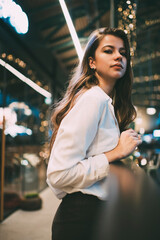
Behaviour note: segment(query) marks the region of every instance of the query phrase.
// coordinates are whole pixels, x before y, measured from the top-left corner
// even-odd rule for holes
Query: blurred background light
[[[23,135],[32,135],[32,130],[23,126],[14,124],[15,125],[12,125],[6,128],[5,133],[5,135],[9,135],[8,134],[13,137],[16,137],[18,134]]]
[[[142,140],[146,142],[147,143],[151,143],[151,142],[153,138],[152,134],[144,134],[142,138]]]
[[[27,166],[29,164],[28,161],[29,160],[24,159],[22,161],[21,159],[21,164],[25,166]]]
[[[140,152],[139,151],[135,151],[134,154],[134,156],[138,158],[139,156],[140,158]]]
[[[145,133],[145,129],[141,127],[139,131],[140,134],[144,134]]]
[[[15,26],[16,32],[20,34],[24,34],[27,33],[29,28],[29,24],[27,15],[23,12],[19,13],[18,15],[12,16],[10,18],[10,20],[9,20],[12,26]]]
[[[135,121],[137,125],[138,124],[141,124],[142,122],[142,118],[141,117],[137,117]]]
[[[31,109],[25,109],[24,112],[25,115],[30,116],[32,113]]]
[[[3,116],[5,116],[6,126],[10,126],[15,124],[17,121],[17,116],[16,112],[12,109],[7,107],[8,108],[0,108],[0,128],[2,128],[3,118]]]
[[[160,137],[160,130],[158,129],[157,129],[153,131],[153,136],[156,137]]]
[[[28,18],[26,14],[19,5],[14,2],[15,1],[9,0],[0,0],[0,18],[8,19],[11,26],[15,28],[16,32],[20,34],[24,34],[28,32],[29,26],[29,22]]]
[[[51,105],[52,100],[50,96],[49,98],[45,98],[45,103],[49,105],[50,103]]]
[[[149,115],[154,115],[156,113],[156,109],[152,107],[150,107],[146,109],[146,113]]]
[[[32,153],[24,153],[23,156],[24,159],[27,159],[30,164],[35,167],[36,166],[40,163],[40,159],[36,154]]]
[[[0,128],[4,127],[3,126],[3,116],[5,116],[5,135],[9,135],[13,137],[13,138],[17,136],[18,134],[23,135],[32,135],[32,130],[28,128],[21,125],[18,125],[16,124],[17,120],[17,113],[16,113],[14,108],[8,107],[6,108],[0,108]],[[14,106],[14,102],[11,106],[13,107]],[[22,104],[24,104],[23,102]],[[22,109],[21,107],[20,109]],[[29,108],[28,110],[30,110]]]
[[[144,166],[148,163],[147,162],[146,158],[143,158],[141,161],[141,165]]]

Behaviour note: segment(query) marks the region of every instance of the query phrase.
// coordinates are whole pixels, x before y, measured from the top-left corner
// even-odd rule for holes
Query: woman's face
[[[95,68],[95,74],[99,81],[109,81],[111,80],[115,82],[118,79],[124,76],[127,66],[126,51],[123,40],[121,38],[111,35],[106,35],[100,42],[99,46],[98,47],[95,52],[95,56],[94,58],[90,57],[89,60],[89,64],[91,68]]]

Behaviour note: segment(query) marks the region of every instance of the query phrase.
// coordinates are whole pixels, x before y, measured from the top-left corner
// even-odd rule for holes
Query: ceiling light
[[[40,94],[47,98],[51,98],[51,93],[50,93],[46,90],[39,86],[31,80],[25,76],[17,70],[7,63],[1,59],[0,60],[0,65],[1,65],[17,77],[28,85]]]
[[[81,47],[80,42],[78,38],[77,34],[72,21],[66,5],[64,0],[59,0],[62,10],[68,26],[73,42],[78,55],[79,60],[81,61],[83,56],[83,52]]]
[[[28,18],[26,14],[19,5],[14,2],[15,1],[9,0],[0,0],[0,18],[8,19],[11,26],[15,28],[16,32],[20,34],[24,34],[28,32],[29,24]]]

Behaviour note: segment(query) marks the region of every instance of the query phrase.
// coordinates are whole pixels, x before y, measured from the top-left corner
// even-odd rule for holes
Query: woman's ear
[[[94,70],[96,69],[95,60],[94,61],[93,57],[89,57],[88,59],[90,68]]]

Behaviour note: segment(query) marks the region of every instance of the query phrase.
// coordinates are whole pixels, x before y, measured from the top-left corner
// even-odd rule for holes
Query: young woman
[[[131,101],[132,73],[130,62],[130,53],[128,40],[126,34],[121,29],[106,28],[102,28],[93,32],[90,37],[84,53],[83,59],[77,68],[74,75],[70,81],[68,88],[64,97],[59,103],[54,112],[51,119],[54,127],[51,143],[52,147],[47,172],[47,182],[58,198],[62,200],[53,222],[52,231],[52,240],[92,239],[92,234],[97,217],[99,208],[107,198],[108,191],[107,186],[107,177],[109,170],[109,163],[122,159],[129,155],[141,143],[141,139],[133,129],[128,129],[128,125],[134,120],[136,113]]]

